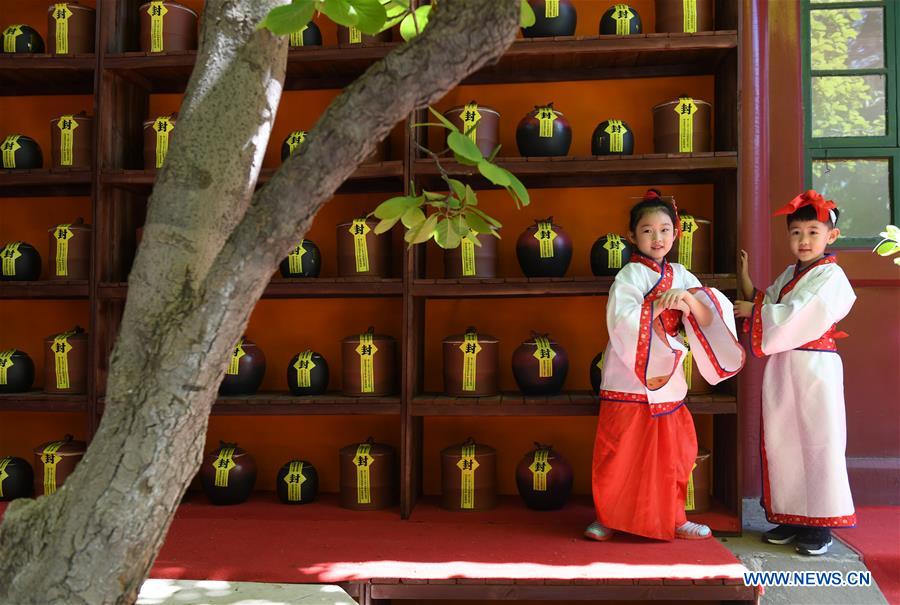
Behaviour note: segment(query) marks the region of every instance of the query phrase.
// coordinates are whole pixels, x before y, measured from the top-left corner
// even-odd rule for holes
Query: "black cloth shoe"
[[[803,528],[797,538],[796,551],[801,554],[812,556],[817,556],[825,554],[833,542],[830,528],[809,527]]]
[[[768,531],[763,534],[763,541],[773,544],[782,545],[792,543],[803,528],[793,525],[782,524]]]

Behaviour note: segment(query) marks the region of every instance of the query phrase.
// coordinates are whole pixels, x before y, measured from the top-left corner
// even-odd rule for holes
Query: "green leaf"
[[[889,256],[896,253],[900,250],[900,243],[895,242],[890,240],[885,240],[878,244],[874,250],[874,252],[881,256]]]
[[[422,224],[426,219],[425,215],[420,207],[416,206],[408,209],[401,217],[404,226],[408,229],[412,229]]]
[[[444,127],[454,132],[459,132],[458,128],[451,122],[442,114],[434,109],[434,108],[429,106],[429,110],[434,116],[438,118],[440,122],[444,125]]]
[[[433,213],[422,223],[417,227],[408,231],[404,239],[409,243],[414,245],[416,244],[423,243],[429,239],[434,235],[440,214],[436,213]]]
[[[462,207],[462,203],[457,197],[451,196],[447,198],[447,205],[450,209],[457,210]]]
[[[389,219],[397,219],[405,213],[407,209],[417,203],[418,198],[409,196],[401,196],[388,199],[377,206],[374,212],[374,216],[382,220]]]
[[[513,174],[508,172],[511,184],[508,190],[511,189],[510,194],[518,198],[522,206],[528,206],[530,203],[530,196],[527,190],[520,180]]]
[[[479,215],[496,228],[501,228],[502,224],[501,223],[478,208],[474,207],[470,207],[467,211],[473,212]]]
[[[900,266],[900,257],[894,259],[894,263],[899,266]]]
[[[319,6],[321,12],[328,16],[333,22],[347,27],[356,26],[358,22],[358,17],[347,0],[320,0]]]
[[[532,8],[527,0],[521,0],[520,5],[520,26],[524,28],[530,27],[534,25],[536,21],[536,16]]]
[[[400,218],[400,216],[389,219],[381,220],[374,229],[374,233],[378,235],[382,234],[390,230],[398,221]]]
[[[456,179],[448,178],[450,179],[445,179],[448,184],[456,197],[460,200],[464,200],[466,196],[466,185],[460,181]]]
[[[448,145],[455,155],[460,156],[471,162],[481,162],[484,158],[481,152],[475,143],[468,137],[458,132],[451,132],[446,139]]]
[[[442,248],[447,249],[456,248],[460,242],[460,236],[451,226],[451,219],[446,219],[439,222],[439,223],[436,227],[434,235],[435,242]]]
[[[488,158],[487,157],[488,161],[493,162],[502,146],[502,144],[498,144],[493,150]]]
[[[400,27],[400,34],[404,41],[408,41],[414,38],[422,32],[428,24],[429,16],[431,9],[431,5],[425,5],[418,8],[413,12],[407,15],[402,21]]]
[[[510,173],[506,170],[485,160],[483,160],[478,162],[478,169],[480,173],[492,183],[503,187],[507,187],[511,186]]]
[[[891,225],[886,225],[886,231],[880,234],[883,238],[892,240],[900,242],[900,230],[897,226]]]
[[[256,29],[266,28],[276,35],[287,35],[299,30],[308,24],[312,18],[315,8],[315,0],[299,0],[291,4],[277,7],[271,10],[259,24]]]
[[[381,31],[387,19],[387,14],[386,9],[382,4],[380,0],[351,0],[351,9],[356,13],[357,21],[357,28],[363,32],[370,35],[376,34]]]
[[[477,233],[489,233],[493,228],[482,217],[475,213],[466,213],[465,219],[469,227]]]
[[[466,185],[466,189],[464,199],[467,206],[477,206],[478,201],[477,197],[473,189],[468,185]]]
[[[424,191],[423,190],[424,198],[429,201],[434,201],[443,200],[448,196],[443,193]]]
[[[462,215],[457,215],[447,220],[451,223],[452,229],[461,237],[468,236],[471,231],[464,216]]]

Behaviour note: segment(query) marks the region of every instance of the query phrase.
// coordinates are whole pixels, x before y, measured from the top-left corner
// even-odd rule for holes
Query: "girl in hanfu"
[[[750,280],[747,253],[741,252],[740,285],[745,300],[734,302],[734,316],[749,319],[752,351],[758,357],[769,356],[764,373],[762,392],[762,427],[760,437],[763,481],[762,500],[768,521],[779,525],[764,534],[764,540],[777,545],[797,541],[796,550],[805,555],[823,555],[832,543],[831,528],[854,526],[856,521],[845,461],[846,433],[842,362],[834,340],[847,336],[835,327],[849,312],[856,298],[847,276],[826,249],[841,233],[836,227],[839,211],[834,203],[812,189],[794,199],[774,214],[787,216],[788,245],[798,262],[788,267],[765,292],[757,291]]]
[[[709,527],[688,521],[684,512],[687,486],[697,453],[697,441],[692,416],[683,403],[688,389],[683,369],[683,358],[687,350],[679,338],[679,328],[684,328],[697,368],[712,385],[736,374],[744,366],[744,351],[737,341],[731,302],[715,289],[706,288],[683,266],[665,259],[679,233],[679,220],[673,199],[663,199],[658,190],[649,190],[643,199],[630,212],[629,238],[636,248],[629,263],[617,274],[606,305],[609,342],[604,354],[599,417],[592,464],[592,487],[597,519],[585,531],[586,538],[603,541],[620,531],[656,539],[705,539],[712,536]]]

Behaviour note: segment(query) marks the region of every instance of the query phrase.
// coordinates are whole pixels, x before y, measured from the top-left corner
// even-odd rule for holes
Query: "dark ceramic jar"
[[[72,435],[65,435],[63,440],[45,443],[34,448],[33,453],[35,462],[34,485],[35,496],[48,495],[56,492],[71,474],[82,458],[86,450],[86,443],[74,440]]]
[[[383,278],[389,276],[391,267],[391,238],[390,231],[379,235],[374,232],[378,222],[375,218],[362,218],[339,224],[336,229],[338,256],[338,276],[343,277],[374,277]]]
[[[552,217],[542,220],[536,220],[534,225],[530,226],[519,236],[516,246],[517,258],[523,273],[526,277],[561,277],[565,275],[571,260],[573,251],[571,238],[560,226],[552,222]]]
[[[35,281],[39,279],[41,273],[42,263],[40,255],[34,247],[24,242],[19,241],[9,243],[0,250],[0,261],[2,261],[2,268],[0,268],[0,281]]]
[[[197,30],[198,16],[196,12],[187,7],[172,1],[142,3],[139,9],[140,23],[140,43],[141,51],[154,53],[197,50]]]
[[[603,355],[604,351],[601,351],[592,359],[589,372],[592,389],[595,396],[598,396],[601,389],[602,381],[602,375]]]
[[[571,0],[527,0],[535,15],[535,24],[527,28],[522,28],[522,35],[527,38],[569,36],[574,36],[577,23],[577,15],[575,7]]]
[[[90,169],[92,164],[94,120],[83,111],[78,114],[66,114],[50,120],[51,148],[51,168],[56,170],[63,169]]]
[[[145,171],[161,168],[163,164],[176,129],[177,113],[143,121],[143,154]]]
[[[632,155],[634,148],[634,138],[632,130],[623,120],[609,119],[600,123],[593,132],[592,139],[592,154],[596,156],[615,155]]]
[[[349,336],[342,340],[342,391],[344,395],[353,397],[366,396],[387,396],[393,394],[396,388],[397,361],[396,342],[392,336],[375,334],[372,326],[367,331],[361,334]]]
[[[529,157],[566,156],[569,151],[572,139],[572,130],[568,121],[560,111],[553,109],[553,102],[543,106],[537,106],[520,121],[516,131],[516,143],[521,156]]]
[[[45,52],[44,42],[38,32],[32,26],[21,24],[13,24],[5,28],[2,33],[3,43],[2,53],[27,54],[41,54]]]
[[[313,46],[320,46],[323,44],[321,30],[315,22],[310,21],[305,27],[298,31],[290,34],[289,43],[291,49]]]
[[[444,277],[449,279],[470,278],[492,278],[496,276],[498,263],[497,244],[497,238],[489,234],[471,235],[480,242],[480,247],[468,238],[463,238],[459,246],[452,249],[443,250]]]
[[[363,34],[361,31],[354,27],[349,28],[338,24],[337,29],[337,37],[339,45],[362,46],[382,45],[392,40],[392,30],[386,30],[374,35]]]
[[[0,350],[0,393],[23,393],[29,391],[34,384],[35,370],[34,363],[26,352],[16,349]]]
[[[492,336],[478,333],[474,327],[469,327],[464,334],[451,335],[444,339],[442,344],[443,360],[444,392],[449,396],[462,397],[483,397],[496,395],[499,391],[499,340]]]
[[[624,3],[618,3],[609,9],[602,15],[598,32],[602,35],[633,35],[642,33],[642,22],[640,16],[634,8]]]
[[[329,381],[329,367],[324,357],[318,353],[310,350],[305,350],[292,357],[287,368],[287,378],[289,389],[293,395],[298,396],[320,395],[326,392]]]
[[[254,458],[235,443],[228,443],[220,441],[220,447],[209,454],[205,458],[200,470],[201,481],[204,491],[212,504],[219,505],[227,505],[244,503],[249,497],[256,481],[257,467]]]
[[[443,508],[454,511],[478,511],[492,509],[496,502],[497,483],[496,472],[496,451],[490,446],[477,443],[470,437],[466,442],[448,447],[441,452],[442,466],[442,491],[441,504]]]
[[[714,0],[695,0],[691,2],[674,2],[670,0],[655,0],[655,31],[659,33],[667,32],[678,33],[694,33],[702,31],[711,31],[715,29],[714,18]]]
[[[91,226],[84,224],[83,218],[79,217],[74,223],[58,225],[49,231],[50,266],[51,270],[50,279],[59,280],[87,280],[90,274]]]
[[[53,394],[82,394],[87,392],[88,340],[88,336],[80,326],[76,325],[74,329],[45,338],[44,345],[44,391]]]
[[[43,167],[43,157],[41,149],[37,142],[33,139],[25,135],[13,134],[5,137],[0,143],[0,151],[2,151],[2,169],[39,169]]]
[[[219,394],[225,396],[251,395],[258,390],[264,378],[266,367],[266,359],[262,350],[252,341],[243,336],[232,350],[229,365],[223,380],[219,388]]]
[[[535,448],[526,454],[517,466],[516,473],[516,482],[519,493],[528,508],[544,511],[561,509],[567,502],[571,493],[573,482],[573,470],[570,464],[550,446],[535,442]]]
[[[309,504],[317,499],[319,483],[317,470],[310,462],[303,460],[291,460],[283,465],[276,475],[276,490],[279,500],[285,504]]]
[[[321,254],[317,245],[310,240],[303,239],[298,245],[294,247],[286,258],[279,265],[281,276],[285,278],[314,278],[319,276],[321,269]]]
[[[375,510],[390,507],[396,502],[398,494],[398,474],[396,466],[397,461],[395,449],[391,445],[376,443],[370,436],[367,441],[349,445],[341,449],[339,455],[340,477],[340,498],[341,506],[353,510]]]
[[[56,55],[93,54],[95,50],[95,24],[96,12],[94,8],[82,5],[77,2],[52,3],[48,8],[48,27],[49,53]]]
[[[34,482],[34,474],[31,466],[26,460],[16,457],[0,457],[0,501],[10,501],[18,498],[29,497],[33,496]]]
[[[711,106],[708,102],[683,95],[677,99],[658,104],[653,109],[654,145],[654,153],[690,153],[711,151]]]
[[[598,276],[614,276],[628,263],[632,253],[632,247],[625,238],[616,234],[606,234],[597,239],[592,246],[590,253],[590,262],[593,275]]]
[[[521,392],[526,395],[535,396],[558,394],[563,389],[569,366],[569,361],[566,351],[556,342],[550,339],[548,335],[543,335],[532,332],[532,338],[525,341],[514,351],[512,358],[512,368],[514,377]]]

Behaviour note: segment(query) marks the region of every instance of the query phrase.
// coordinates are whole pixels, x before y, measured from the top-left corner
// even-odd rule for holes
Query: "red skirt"
[[[592,488],[597,518],[607,528],[656,539],[674,540],[674,528],[687,521],[684,509],[687,485],[697,453],[697,440],[692,416],[685,405],[667,415],[651,417],[648,404],[601,401],[592,465]]]

